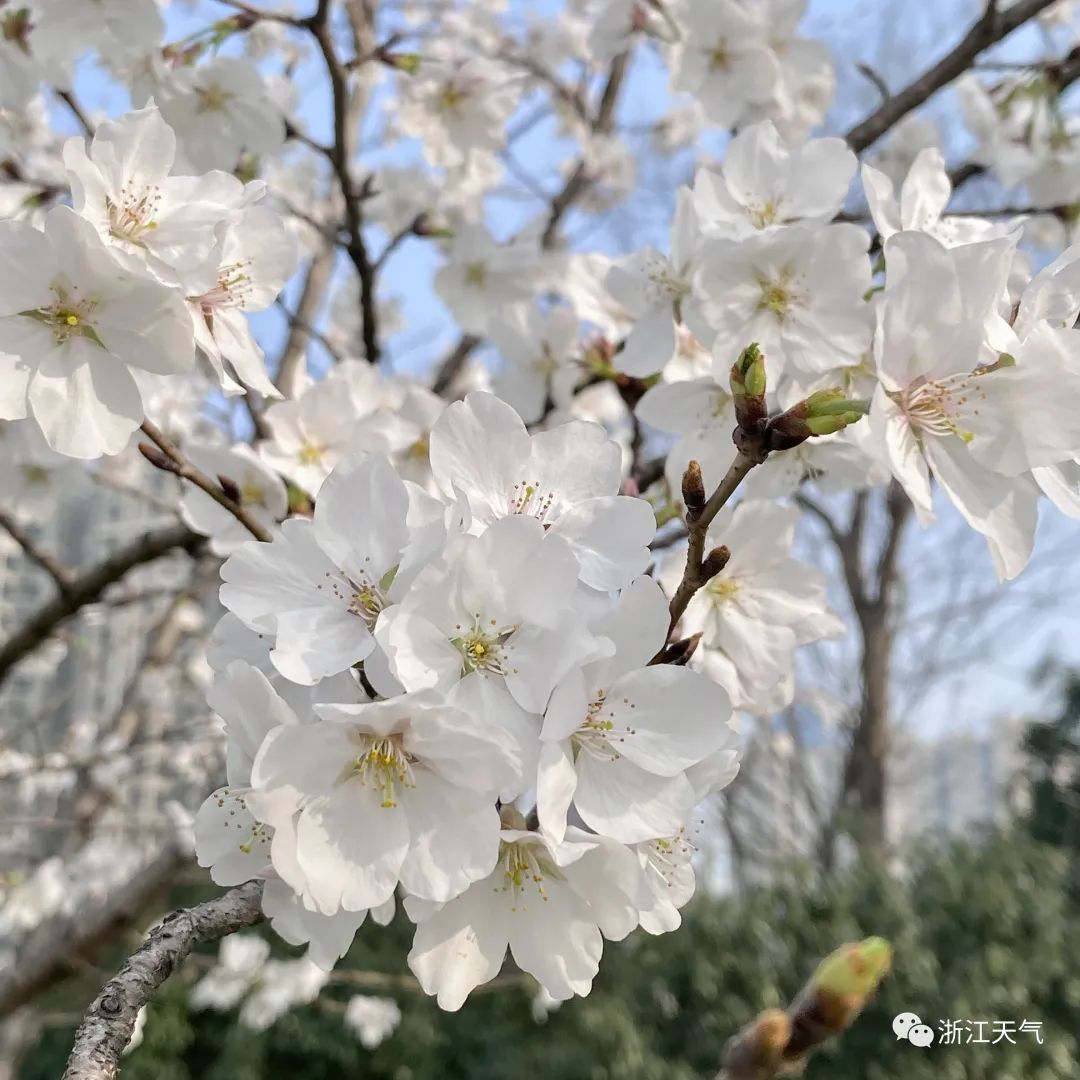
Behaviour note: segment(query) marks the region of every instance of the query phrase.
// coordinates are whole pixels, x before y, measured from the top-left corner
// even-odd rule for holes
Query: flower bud
[[[826,390],[818,391],[768,422],[768,449],[773,450],[791,449],[811,437],[832,434],[861,419],[869,410],[869,401],[845,398],[843,390],[836,388]]]
[[[699,632],[685,638],[681,639],[669,645],[662,651],[658,663],[673,666],[683,666],[687,665],[695,653],[703,635]]]
[[[729,561],[731,554],[730,550],[726,545],[721,545],[712,549],[706,556],[702,563],[702,576],[705,581],[711,580],[723,570]]]
[[[765,359],[757,343],[752,343],[744,349],[732,367],[730,374],[730,386],[739,426],[747,430],[755,430],[767,418],[767,409],[765,400],[766,384]]]
[[[240,487],[234,480],[227,476],[219,473],[216,478],[223,493],[236,504],[242,503],[242,493]]]
[[[166,454],[156,447],[144,442],[138,442],[138,450],[147,461],[156,468],[170,472],[177,472],[177,466]]]
[[[706,493],[700,465],[697,460],[690,460],[682,479],[682,498],[688,522],[693,523],[700,515],[706,505]]]
[[[790,1018],[782,1009],[770,1008],[760,1013],[751,1024],[730,1041],[725,1050],[723,1076],[738,1080],[761,1080],[778,1076],[785,1065],[785,1050],[791,1037],[792,1027]]]

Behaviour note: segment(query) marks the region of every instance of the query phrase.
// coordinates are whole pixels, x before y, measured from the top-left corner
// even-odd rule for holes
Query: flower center
[[[446,83],[441,87],[436,99],[436,106],[438,110],[447,113],[460,113],[468,98],[467,92],[461,87],[453,83]]]
[[[779,215],[779,202],[771,199],[758,206],[748,206],[749,215],[755,228],[762,229],[776,222]]]
[[[618,760],[621,756],[616,744],[624,742],[627,737],[636,734],[636,730],[628,727],[617,727],[614,718],[614,714],[605,711],[607,704],[606,691],[600,689],[596,699],[588,707],[586,718],[578,729],[571,737],[571,744],[575,758],[581,753],[585,753],[598,760],[611,761]],[[626,698],[623,703],[632,709],[637,707]]]
[[[412,788],[416,786],[413,767],[417,760],[402,748],[399,735],[381,736],[363,735],[363,750],[350,765],[346,778],[358,778],[364,786],[371,784],[380,796],[380,807],[387,809],[397,808],[397,787]]]
[[[714,597],[717,602],[726,602],[731,600],[739,593],[740,586],[738,580],[716,576],[706,586],[707,591]]]
[[[543,493],[539,480],[530,482],[523,480],[514,484],[509,499],[508,514],[534,517],[546,526],[556,499],[555,493],[551,491]]]
[[[757,280],[761,291],[761,296],[758,302],[758,311],[770,311],[778,322],[783,322],[789,315],[799,297],[791,286],[791,275],[785,272],[775,278],[770,278],[764,275],[759,275]]]
[[[92,316],[98,302],[90,298],[79,298],[73,295],[79,290],[73,285],[70,294],[65,287],[54,283],[50,288],[56,299],[50,307],[25,311],[21,314],[49,327],[57,345],[64,345],[74,337],[84,337],[100,347],[104,347],[92,324]]]
[[[731,55],[725,43],[717,43],[708,53],[709,68],[713,71],[726,70],[730,65]]]
[[[507,675],[506,658],[506,645],[517,630],[517,626],[499,627],[496,620],[491,619],[486,627],[481,625],[481,617],[478,613],[474,618],[472,628],[467,628],[457,623],[455,629],[464,632],[451,640],[463,657],[462,672],[463,676],[477,671],[499,675]]]
[[[676,836],[652,840],[644,847],[650,869],[660,876],[668,887],[672,887],[672,877],[690,861],[696,849],[687,837],[685,827]]]
[[[467,285],[472,287],[481,288],[485,286],[487,278],[487,270],[485,264],[481,262],[470,262],[464,266],[464,278]]]
[[[234,95],[219,84],[211,83],[205,86],[199,87],[195,90],[198,101],[198,109],[199,113],[210,112],[219,112],[224,110]]]
[[[119,204],[106,196],[106,206],[110,224],[109,233],[114,238],[141,247],[145,246],[141,238],[143,233],[157,228],[155,217],[160,207],[161,201],[160,189],[156,185],[134,190],[130,183],[122,189]]]
[[[219,269],[217,285],[208,292],[197,298],[205,314],[212,315],[213,309],[226,306],[246,308],[246,297],[252,287],[252,277],[247,273],[251,265],[250,260],[244,260],[223,266]]]
[[[545,903],[548,899],[544,887],[546,879],[563,880],[563,876],[555,866],[546,856],[544,849],[537,850],[538,844],[525,840],[500,843],[499,864],[502,868],[501,883],[495,885],[495,891],[511,893],[511,911],[527,910],[531,892]]]
[[[969,444],[974,438],[974,434],[960,425],[965,413],[977,416],[979,409],[972,405],[985,397],[972,376],[962,373],[937,380],[916,381],[898,394],[892,395],[903,410],[916,431],[939,436],[954,435]]]
[[[320,463],[327,448],[306,439],[302,444],[297,454],[299,462],[304,465],[314,465]]]
[[[393,581],[397,568],[395,566],[376,582],[363,576],[359,582],[355,582],[343,574],[337,578],[329,571],[324,572],[325,581],[316,585],[318,591],[328,590],[335,599],[343,604],[348,612],[363,619],[369,629],[373,629],[378,617],[387,604],[386,593]]]

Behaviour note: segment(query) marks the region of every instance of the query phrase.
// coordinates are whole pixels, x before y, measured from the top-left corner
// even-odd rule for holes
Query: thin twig
[[[154,464],[188,481],[200,489],[231,514],[258,540],[268,543],[271,539],[270,532],[251,516],[244,507],[228,496],[217,483],[190,463],[173,443],[151,421],[145,420],[140,429],[147,435],[166,459]]]
[[[73,572],[66,567],[51,553],[40,547],[16,519],[5,510],[0,509],[0,528],[4,529],[21,549],[26,557],[46,572],[52,578],[61,594],[72,584]]]

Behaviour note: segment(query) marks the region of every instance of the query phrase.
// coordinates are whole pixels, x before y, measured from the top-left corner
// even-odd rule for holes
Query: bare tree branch
[[[135,567],[151,562],[178,548],[192,554],[203,544],[204,538],[181,525],[173,525],[144,535],[71,581],[65,591],[45,605],[19,630],[0,647],[0,684],[14,665],[50,636],[59,624],[89,604],[96,602],[110,585],[120,580]]]
[[[52,579],[61,593],[70,586],[73,576],[71,570],[63,565],[53,554],[40,547],[14,517],[5,510],[0,509],[0,528],[4,529],[21,549],[26,557],[46,572]]]
[[[1001,12],[992,4],[959,44],[945,57],[901,91],[882,103],[877,110],[849,131],[846,137],[849,146],[857,153],[863,151],[881,137],[906,115],[920,106],[935,93],[969,69],[979,54],[1008,35],[1052,4],[1056,0],[1019,0]]]
[[[139,1010],[147,1004],[155,990],[178,968],[198,944],[217,940],[263,921],[261,902],[263,883],[254,881],[233,889],[214,899],[194,907],[173,912],[151,931],[146,941],[123,965],[117,975],[106,984],[86,1013],[76,1035],[63,1080],[112,1080],[117,1076],[120,1056],[130,1040]]]

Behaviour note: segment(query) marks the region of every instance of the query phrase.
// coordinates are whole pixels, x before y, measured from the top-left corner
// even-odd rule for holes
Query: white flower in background
[[[107,121],[98,126],[88,149],[82,137],[70,138],[64,145],[63,156],[72,187],[73,209],[95,226],[104,241],[114,247],[120,257],[129,256],[128,267],[136,271],[145,265],[157,278],[170,285],[207,261],[217,241],[216,229],[242,202],[245,186],[230,174],[218,172],[199,177],[170,176],[176,153],[176,137],[154,105],[127,114],[118,121]]]
[[[307,907],[326,913],[367,909],[389,901],[399,881],[409,893],[432,900],[447,901],[492,871],[498,854],[499,819],[494,800],[506,774],[517,770],[512,743],[500,730],[446,702],[441,695],[422,691],[371,704],[315,707],[320,719],[310,726],[276,729],[265,741],[254,766],[252,806],[276,828],[271,854],[275,870],[304,900]],[[279,841],[285,841],[287,858],[280,858]]]
[[[660,5],[650,3],[646,0],[606,0],[593,18],[587,41],[588,53],[597,62],[609,62],[621,53],[630,49],[647,36],[666,41],[674,36],[674,27]]]
[[[239,501],[259,524],[270,529],[286,516],[288,509],[287,494],[279,476],[267,468],[248,445],[240,443],[228,448],[191,447],[186,452],[188,459],[208,477],[230,480],[239,494]],[[210,538],[210,548],[216,555],[227,556],[252,538],[250,532],[234,515],[193,485],[185,485],[180,504],[181,517],[190,528]]]
[[[501,833],[498,862],[493,873],[447,904],[434,905],[407,898],[405,908],[417,926],[408,963],[426,993],[436,995],[441,1008],[456,1012],[473,989],[498,975],[508,949],[517,965],[535,978],[557,1002],[588,993],[599,966],[604,937],[619,941],[637,925],[641,882],[640,869],[632,852],[617,843],[572,828],[560,845],[541,834],[508,827]]]
[[[343,462],[323,485],[312,520],[288,519],[270,543],[249,542],[222,566],[221,602],[250,627],[275,639],[271,659],[283,676],[308,685],[365,660],[376,646],[371,633],[382,610],[405,590],[425,557],[441,542],[437,510],[425,511],[434,501],[414,487],[407,488],[384,455],[358,455]],[[409,529],[409,512],[421,515],[420,528]]]
[[[238,1005],[263,976],[269,957],[269,942],[253,934],[234,934],[223,939],[219,947],[218,964],[199,981],[192,990],[189,1001],[193,1010],[212,1009],[218,1011],[227,1011]]]
[[[830,221],[842,207],[858,162],[842,138],[824,138],[800,142],[784,139],[770,120],[741,129],[729,143],[719,172],[699,168],[694,180],[693,200],[701,230],[706,236],[736,239],[791,224],[824,225]]]
[[[265,310],[273,303],[296,268],[297,252],[295,240],[278,213],[266,207],[248,206],[238,212],[226,228],[217,253],[217,264],[209,273],[188,279],[189,289],[193,280],[199,281],[187,298],[196,343],[210,361],[226,393],[241,393],[244,389],[228,375],[226,364],[230,365],[240,382],[268,397],[281,397],[265,369],[263,351],[255,340],[246,314]]]
[[[448,252],[447,261],[435,275],[434,282],[436,292],[454,315],[462,329],[478,333],[486,332],[499,311],[513,304],[530,300],[533,294],[537,263],[535,253],[522,244],[499,245],[482,225],[466,225],[457,230]]]
[[[894,126],[884,140],[884,146],[872,156],[873,167],[883,174],[897,187],[901,185],[921,151],[930,148],[942,149],[941,131],[933,120],[914,113],[908,115]]]
[[[434,166],[450,168],[463,165],[471,152],[495,153],[505,142],[505,125],[517,104],[505,71],[479,56],[457,64],[446,65],[441,61],[422,62],[418,75],[402,76],[398,81],[400,96],[396,118],[403,132],[421,139],[426,159]]]
[[[691,193],[687,188],[680,188],[677,194],[675,218],[672,229],[670,259],[649,248],[636,253],[613,265],[605,282],[612,295],[637,320],[612,361],[618,370],[637,377],[644,377],[664,369],[673,358],[677,348],[676,325],[682,322],[685,306],[692,300],[694,275],[698,265],[699,231]]]
[[[618,495],[621,479],[621,452],[599,425],[575,420],[531,436],[514,410],[493,395],[477,392],[449,406],[431,431],[430,460],[435,483],[446,498],[462,503],[467,528],[475,532],[508,516],[537,520],[550,537],[566,541],[578,562],[581,581],[594,588],[608,590],[620,588],[645,568],[656,521],[643,500]]]
[[[749,342],[758,342],[766,358],[771,387],[777,385],[779,373],[790,365],[807,375],[819,375],[837,368],[860,363],[872,339],[872,307],[863,299],[872,282],[866,231],[852,224],[836,224],[817,229],[799,225],[738,240],[713,239],[704,245],[695,286],[701,300],[701,326],[691,325],[703,342],[712,341],[716,378],[725,379],[735,358]]]
[[[648,663],[666,642],[669,618],[667,600],[656,581],[641,577],[623,592],[616,606],[593,622],[593,632],[612,641],[615,654],[572,669],[554,690],[545,715],[537,788],[537,803],[541,828],[559,842],[564,838],[571,801],[585,824],[600,834],[629,844],[676,832],[699,797],[685,772],[712,754],[733,745],[736,736],[730,725],[730,702],[723,689],[707,677],[684,667]]]
[[[138,54],[154,50],[162,40],[165,32],[165,23],[156,0],[100,0],[74,5],[65,0],[32,0],[31,6],[40,28],[35,36],[50,54],[76,49],[80,54],[97,48],[104,55],[112,55],[118,52]]]
[[[31,419],[0,422],[0,459],[5,463],[0,473],[0,505],[17,512],[21,520],[42,520],[54,515],[56,495],[73,473],[81,468],[70,458],[57,454],[49,448],[37,424]]]
[[[166,374],[188,371],[195,361],[191,333],[179,293],[124,269],[111,256],[93,226],[66,207],[57,207],[48,214],[43,233],[22,222],[0,222],[0,419],[21,419],[31,412],[53,450],[73,457],[92,458],[120,452],[143,419],[143,403],[131,368]]]
[[[271,960],[267,962],[254,988],[241,1008],[239,1019],[242,1025],[256,1031],[264,1031],[295,1006],[307,1004],[315,1000],[329,979],[329,972],[321,968],[308,958],[304,957],[296,960]]]
[[[766,24],[759,14],[735,0],[687,0],[679,20],[682,37],[674,48],[671,66],[673,91],[690,93],[700,104],[707,119],[716,126],[730,128],[740,124],[752,106],[764,106],[772,99],[779,74],[779,63],[768,45]]]
[[[557,408],[566,408],[572,400],[574,388],[581,376],[579,367],[570,360],[578,348],[578,320],[570,309],[561,306],[545,314],[532,305],[515,305],[491,325],[490,336],[502,355],[504,364],[493,380],[497,395],[514,409],[525,423],[534,423],[542,418],[549,403]]]
[[[258,69],[250,60],[217,55],[207,63],[173,70],[159,91],[159,105],[163,116],[176,133],[182,158],[195,170],[233,169],[244,152],[258,156],[273,154],[281,149],[285,136],[285,121],[275,108],[268,105],[266,85]]]
[[[345,1026],[354,1032],[366,1049],[373,1050],[393,1034],[401,1020],[401,1010],[393,999],[363,995],[354,995],[347,1004],[344,1019]]]
[[[213,792],[201,805],[194,822],[196,848],[199,865],[210,868],[211,877],[218,885],[237,885],[260,874],[269,865],[271,832],[263,823],[256,821],[248,805],[252,764],[268,734],[280,725],[297,726],[300,722],[296,715],[276,693],[262,673],[240,660],[234,660],[223,673],[218,674],[207,697],[208,706],[222,719],[225,728],[227,785]]]
[[[820,571],[789,556],[799,512],[792,508],[755,500],[724,508],[709,527],[706,548],[725,544],[732,554],[725,568],[693,596],[680,623],[682,635],[703,633],[702,644],[694,658],[704,671],[727,691],[736,709],[765,716],[789,705],[794,695],[794,652],[797,646],[844,633],[844,625],[827,607],[825,577]],[[682,553],[673,553],[661,563],[660,579],[670,594],[681,579],[685,560]]]
[[[1071,441],[1061,426],[1065,397],[1041,377],[1041,367],[992,370],[978,375],[986,330],[1006,325],[994,311],[1004,291],[1016,237],[1012,237],[947,249],[923,233],[907,232],[894,235],[886,244],[888,279],[879,310],[875,354],[881,384],[875,393],[869,427],[882,446],[894,476],[904,486],[923,525],[934,519],[929,476],[933,476],[970,526],[986,536],[999,578],[1010,580],[1026,565],[1032,548],[1037,517],[1036,489],[1025,476],[1005,476],[982,463],[984,456],[995,457],[996,443],[1013,420],[1013,407],[1005,404],[1011,396],[1024,392],[1029,419],[1021,434],[1036,447]],[[1071,456],[1061,451],[1058,460]]]

